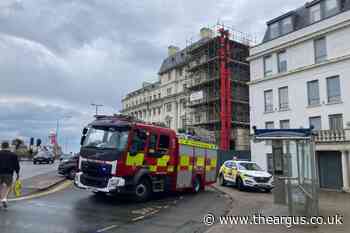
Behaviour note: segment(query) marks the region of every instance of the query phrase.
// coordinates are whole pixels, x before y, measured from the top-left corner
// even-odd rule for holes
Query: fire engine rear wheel
[[[142,178],[135,187],[135,191],[134,193],[136,201],[141,202],[149,200],[149,199],[151,195],[152,190],[151,189],[151,185],[148,179],[144,178]]]
[[[193,189],[194,193],[199,193],[201,189],[201,184],[200,177],[197,176],[194,181],[193,184]]]

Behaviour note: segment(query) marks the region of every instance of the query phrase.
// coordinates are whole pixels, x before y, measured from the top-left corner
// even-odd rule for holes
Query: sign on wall
[[[191,103],[193,101],[195,101],[202,100],[203,98],[203,91],[197,91],[199,92],[195,92],[191,93],[190,98]]]

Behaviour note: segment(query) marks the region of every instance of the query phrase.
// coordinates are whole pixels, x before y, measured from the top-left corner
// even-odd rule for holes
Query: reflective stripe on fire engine
[[[165,155],[158,159],[157,160],[157,165],[149,165],[149,171],[152,172],[165,172],[165,171],[169,172],[173,172],[174,170],[174,166],[168,166],[168,163],[170,159],[170,157],[169,155]]]
[[[201,156],[199,156],[198,158],[197,156],[196,166],[199,167],[204,167],[205,163],[205,158]]]
[[[189,139],[179,139],[179,143],[183,145],[187,145],[196,147],[200,148],[209,149],[217,149],[217,146],[216,145],[203,142],[193,140]]]
[[[144,154],[143,153],[139,153],[134,156],[130,155],[130,153],[128,153],[127,156],[126,165],[129,166],[139,166],[143,165],[144,158]]]
[[[216,169],[217,164],[217,160],[215,159],[211,159],[209,164],[207,164],[206,169],[207,172],[211,171],[215,169]]]
[[[187,170],[192,171],[193,167],[190,162],[190,156],[184,154],[180,156],[180,164],[178,166],[178,170]]]

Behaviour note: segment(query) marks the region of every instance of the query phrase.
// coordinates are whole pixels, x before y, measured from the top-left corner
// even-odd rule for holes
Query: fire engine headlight
[[[125,185],[125,180],[122,178],[118,177],[114,177],[110,179],[109,182],[109,186],[114,187],[126,186]]]

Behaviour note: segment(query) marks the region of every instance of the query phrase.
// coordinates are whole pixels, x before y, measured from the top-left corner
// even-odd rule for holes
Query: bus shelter
[[[254,131],[253,140],[257,142],[265,141],[267,145],[271,145],[272,149],[272,158],[274,182],[274,186],[273,195],[275,204],[288,205],[289,216],[318,216],[319,209],[318,200],[319,186],[317,176],[317,172],[315,160],[315,148],[314,137],[312,129],[258,129],[254,127]]]

